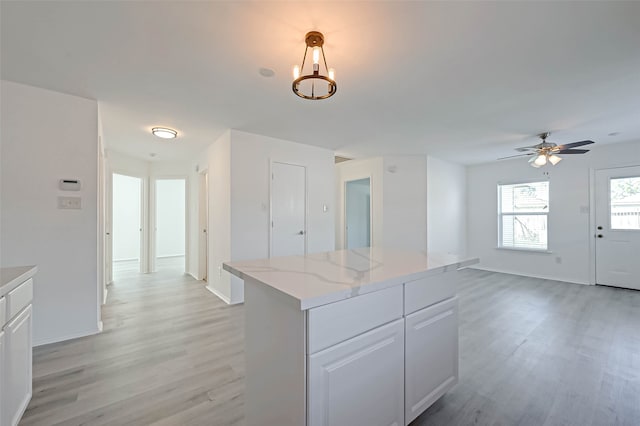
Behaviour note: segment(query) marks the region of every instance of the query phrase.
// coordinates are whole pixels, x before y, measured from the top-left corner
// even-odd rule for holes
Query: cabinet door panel
[[[5,344],[4,331],[0,330],[0,424],[3,424],[4,414],[5,396],[4,387],[5,367],[4,369],[5,361],[4,356],[5,348]]]
[[[5,327],[5,370],[3,376],[4,385],[3,389],[4,413],[4,420],[1,425],[17,425],[31,398],[32,392],[32,309],[30,304],[14,319]]]
[[[405,387],[406,405],[405,417],[407,424],[412,421],[458,382],[458,349],[457,298],[453,298],[417,312],[406,317]]]
[[[400,319],[312,355],[308,355],[308,426],[351,426],[356,425],[379,426],[400,426],[404,424],[404,358],[404,320]]]

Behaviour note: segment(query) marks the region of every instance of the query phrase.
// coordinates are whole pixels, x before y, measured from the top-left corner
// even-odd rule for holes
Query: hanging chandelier
[[[317,31],[311,31],[306,34],[305,39],[306,45],[301,67],[294,66],[293,71],[294,80],[292,84],[292,90],[298,96],[305,99],[316,100],[325,99],[332,96],[336,93],[337,87],[335,80],[335,73],[333,68],[328,68],[323,48],[324,40],[323,34]],[[312,73],[304,75],[304,73],[308,50],[311,48],[312,52],[312,58],[313,62],[312,69]],[[320,74],[320,55],[324,66],[326,75]]]

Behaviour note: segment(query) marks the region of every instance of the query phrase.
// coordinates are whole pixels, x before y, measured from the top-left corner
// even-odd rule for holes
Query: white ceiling
[[[536,143],[535,133],[552,130],[551,142],[563,143],[590,138],[600,144],[640,139],[640,2],[180,2],[1,2],[1,78],[98,100],[107,147],[151,161],[149,153],[156,153],[154,160],[188,159],[201,151],[229,127],[333,149],[342,155],[358,157],[387,154],[429,154],[468,165],[516,153],[512,148]],[[336,69],[337,95],[325,101],[305,101],[291,92],[291,67],[302,60],[305,33],[310,30],[323,31],[328,65]],[[177,129],[181,137],[172,143],[152,137],[149,129],[157,124]],[[258,73],[260,66],[274,69],[275,77],[265,78]]]

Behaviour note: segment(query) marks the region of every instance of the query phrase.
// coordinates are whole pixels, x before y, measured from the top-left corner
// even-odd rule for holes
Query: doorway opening
[[[155,218],[154,271],[169,271],[183,274],[186,270],[186,178],[161,178],[155,180]]]
[[[345,182],[345,247],[348,249],[367,247],[371,246],[371,178],[364,178]]]
[[[199,225],[199,239],[198,243],[199,251],[199,262],[198,279],[208,281],[208,231],[209,209],[208,184],[208,172],[205,171],[199,174],[199,203],[199,215],[198,219]]]
[[[143,256],[142,229],[142,219],[143,209],[142,205],[143,195],[143,180],[137,177],[113,173],[112,178],[112,230],[111,234],[112,248],[112,268],[114,281],[132,274],[143,272],[142,263]]]

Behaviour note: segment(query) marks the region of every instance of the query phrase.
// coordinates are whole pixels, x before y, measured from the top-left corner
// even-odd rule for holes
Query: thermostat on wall
[[[61,179],[59,182],[59,186],[60,190],[67,191],[79,191],[81,188],[81,184],[80,180],[66,179]]]

